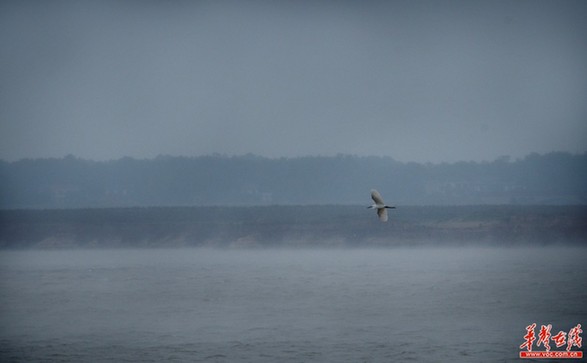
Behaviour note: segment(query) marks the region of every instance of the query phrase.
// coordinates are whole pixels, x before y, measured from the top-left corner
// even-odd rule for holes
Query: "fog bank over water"
[[[362,206],[331,206],[206,207],[45,210],[26,210],[0,211],[0,249],[45,248],[125,248],[148,247],[278,248],[381,247],[422,246],[536,246],[567,244],[577,246],[587,246],[587,206],[487,206],[419,207],[401,206],[389,212],[389,222],[381,223],[374,212]]]

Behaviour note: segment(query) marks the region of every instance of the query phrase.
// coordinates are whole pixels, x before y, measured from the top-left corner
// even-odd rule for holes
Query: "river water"
[[[528,324],[552,324],[553,335],[587,323],[587,249],[562,247],[542,248],[458,248],[245,250],[181,249],[14,251],[0,251],[0,361],[31,362],[163,362],[278,362],[517,361]]]

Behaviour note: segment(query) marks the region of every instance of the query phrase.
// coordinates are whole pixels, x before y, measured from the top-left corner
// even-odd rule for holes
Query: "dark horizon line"
[[[560,151],[551,151],[542,153],[538,152],[533,152],[529,153],[524,156],[515,158],[510,155],[504,155],[497,157],[492,160],[468,160],[431,162],[429,161],[400,161],[388,155],[362,155],[342,153],[338,153],[335,155],[320,155],[322,154],[287,157],[289,156],[272,157],[259,155],[252,153],[238,154],[216,153],[218,152],[196,155],[181,155],[159,154],[154,157],[144,157],[122,156],[117,158],[100,160],[79,157],[72,154],[67,154],[61,157],[26,157],[11,161],[0,159],[0,163],[17,163],[27,161],[68,160],[76,160],[97,163],[102,163],[115,162],[123,160],[148,161],[152,161],[168,159],[196,159],[211,158],[234,159],[254,159],[275,161],[284,160],[296,160],[312,158],[331,159],[341,158],[368,159],[379,159],[388,160],[403,164],[437,165],[467,163],[490,163],[502,161],[510,163],[522,161],[532,156],[561,155],[559,154],[574,156],[587,156],[587,150],[582,152]]]

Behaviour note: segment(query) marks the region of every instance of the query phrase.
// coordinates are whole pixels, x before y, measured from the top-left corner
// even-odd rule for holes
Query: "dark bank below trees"
[[[225,208],[221,207],[166,207],[44,210],[0,210],[0,247],[6,249],[39,248],[100,248],[177,247],[383,247],[428,245],[441,246],[513,246],[565,244],[587,246],[587,206],[505,206],[437,206],[433,207],[407,206],[394,210],[388,223],[380,223],[374,214],[362,206],[269,206]]]
[[[522,159],[513,161],[506,157],[490,162],[464,162],[445,164],[402,163],[389,158],[340,155],[335,157],[311,157],[271,159],[249,155],[232,157],[218,155],[195,157],[160,157],[148,160],[126,158],[104,162],[87,161],[70,156],[60,159],[28,159],[15,162],[0,162],[0,209],[36,208],[95,208],[149,206],[256,205],[298,205],[361,204],[370,203],[369,190],[376,187],[390,204],[405,205],[556,204],[587,204],[587,154],[550,153],[545,155],[533,154]]]

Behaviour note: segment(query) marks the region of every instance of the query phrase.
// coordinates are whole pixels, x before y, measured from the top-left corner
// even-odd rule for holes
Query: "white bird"
[[[377,190],[373,189],[371,191],[371,197],[375,203],[367,208],[372,208],[377,210],[378,217],[381,222],[386,222],[388,219],[388,217],[386,209],[393,209],[397,208],[395,206],[391,206],[385,205],[385,204],[380,194]]]

